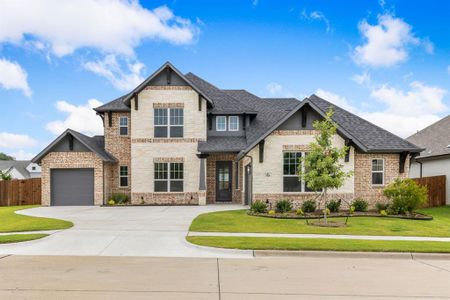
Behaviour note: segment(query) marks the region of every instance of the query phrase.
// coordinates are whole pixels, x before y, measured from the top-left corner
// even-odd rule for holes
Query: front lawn
[[[68,221],[50,218],[36,217],[21,215],[14,213],[18,210],[36,207],[37,206],[12,206],[10,207],[0,207],[0,232],[4,233],[7,232],[37,231],[40,230],[49,230],[66,229],[72,227],[73,223]]]
[[[0,235],[0,244],[13,243],[28,241],[29,241],[42,238],[48,236],[48,234],[12,234],[10,235]]]
[[[347,227],[335,228],[326,227],[308,226],[304,220],[280,219],[251,216],[247,215],[246,210],[237,210],[206,213],[198,216],[191,224],[190,231],[209,232],[243,232],[266,233],[294,233],[327,234],[364,235],[410,236],[421,236],[450,237],[450,206],[436,208],[422,209],[418,212],[433,216],[433,220],[412,220],[378,217],[350,217]],[[337,218],[333,220],[339,220],[344,221],[346,218]]]
[[[441,253],[450,253],[450,242],[444,242],[389,241],[369,240],[355,240],[333,239],[289,238],[265,238],[243,237],[224,237],[202,236],[188,236],[187,239],[191,243],[203,246],[237,249],[248,250],[265,250],[269,249],[274,250],[315,250],[338,251],[355,251],[378,252],[410,252]]]

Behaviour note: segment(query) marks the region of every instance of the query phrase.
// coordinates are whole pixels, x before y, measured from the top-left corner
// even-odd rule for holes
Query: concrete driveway
[[[0,245],[0,254],[43,255],[70,255],[93,256],[126,256],[205,257],[252,257],[252,251],[242,251],[202,248],[189,244],[185,240],[191,221],[201,213],[235,209],[243,209],[242,205],[211,205],[207,206],[182,206],[128,207],[41,207],[19,211],[25,215],[57,218],[72,221],[75,225],[70,229],[59,231],[43,239],[21,243]]]

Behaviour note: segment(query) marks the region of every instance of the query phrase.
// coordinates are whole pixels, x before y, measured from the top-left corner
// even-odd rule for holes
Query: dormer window
[[[237,116],[229,116],[228,122],[229,126],[229,131],[239,131],[239,117]]]
[[[219,131],[226,131],[227,129],[227,117],[225,116],[217,116],[216,119],[216,130]]]

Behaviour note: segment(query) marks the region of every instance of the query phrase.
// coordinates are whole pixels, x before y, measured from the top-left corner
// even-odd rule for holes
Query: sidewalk
[[[363,240],[378,240],[401,241],[419,241],[442,242],[450,242],[450,237],[427,237],[405,236],[379,236],[357,235],[343,235],[321,234],[289,234],[267,233],[239,233],[217,232],[189,232],[187,236],[211,236],[234,237],[251,237],[274,238],[301,238],[332,239],[340,239]]]

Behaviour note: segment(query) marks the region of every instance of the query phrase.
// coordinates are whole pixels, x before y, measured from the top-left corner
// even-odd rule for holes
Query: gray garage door
[[[51,169],[51,206],[94,205],[94,169]]]

